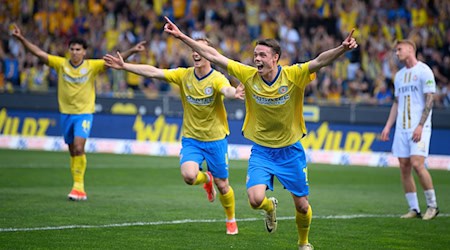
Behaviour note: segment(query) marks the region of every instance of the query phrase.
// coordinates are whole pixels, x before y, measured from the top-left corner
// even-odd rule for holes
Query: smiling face
[[[257,69],[258,69],[258,73],[262,76],[266,76],[275,70],[276,70],[277,66],[277,62],[279,58],[279,54],[275,53],[275,52],[272,48],[265,45],[258,44],[255,48],[254,51],[254,63]]]
[[[75,65],[79,65],[83,60],[86,54],[86,50],[83,47],[83,45],[75,43],[72,43],[69,47],[70,57],[70,61]]]
[[[206,66],[210,66],[210,62],[201,56],[196,51],[192,50],[192,56],[195,68],[200,68]],[[207,41],[204,40],[200,40],[198,41],[209,45]]]

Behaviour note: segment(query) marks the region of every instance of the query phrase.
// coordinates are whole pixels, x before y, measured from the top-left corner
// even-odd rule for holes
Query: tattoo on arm
[[[422,115],[419,124],[423,126],[427,119],[433,106],[433,93],[426,93],[425,96],[425,107],[422,113]]]

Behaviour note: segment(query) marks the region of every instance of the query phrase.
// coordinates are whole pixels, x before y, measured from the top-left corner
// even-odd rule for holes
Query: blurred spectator
[[[383,80],[378,78],[376,81],[377,82],[375,90],[375,104],[384,105],[388,105],[392,102],[393,94],[386,84]]]

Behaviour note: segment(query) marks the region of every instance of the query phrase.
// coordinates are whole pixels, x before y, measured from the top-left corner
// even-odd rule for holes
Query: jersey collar
[[[196,75],[195,70],[194,71],[194,75],[198,81],[200,81],[204,79],[210,75],[214,70],[215,69],[211,69],[209,73],[204,76],[200,78]]]
[[[84,63],[84,58],[81,63],[77,66],[74,65],[71,61],[70,59],[69,61],[70,65],[74,68],[78,68],[80,66]]]
[[[273,81],[269,82],[270,81],[266,81],[262,76],[261,78],[268,86],[272,86],[276,81],[278,78],[281,72],[281,68],[282,69],[280,65],[277,66],[278,70],[277,74]]]

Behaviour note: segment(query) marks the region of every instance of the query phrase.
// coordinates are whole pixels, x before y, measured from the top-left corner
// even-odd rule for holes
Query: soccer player
[[[181,173],[187,185],[197,185],[202,184],[206,191],[208,200],[212,203],[216,197],[216,192],[213,183],[215,183],[220,193],[219,197],[226,214],[226,234],[233,235],[238,234],[238,229],[235,217],[235,197],[233,189],[229,184],[228,175],[228,148],[227,137],[229,133],[226,110],[223,101],[223,97],[244,99],[243,85],[233,88],[225,76],[211,67],[211,63],[194,51],[191,56],[194,62],[194,67],[171,69],[160,69],[150,65],[124,63],[120,55],[116,57],[107,54],[104,58],[106,65],[112,68],[125,70],[148,77],[160,79],[178,85],[183,106],[182,148],[180,154]],[[198,38],[199,42],[207,46],[212,46],[208,39]],[[208,171],[204,172],[201,165],[205,160],[207,164]]]
[[[68,199],[75,201],[87,200],[87,195],[84,186],[84,179],[87,162],[85,151],[85,145],[86,141],[89,136],[92,125],[95,102],[95,79],[98,74],[105,70],[105,64],[103,59],[84,59],[86,54],[87,44],[85,40],[78,38],[74,38],[69,41],[69,59],[49,54],[38,47],[25,38],[18,26],[14,24],[11,34],[22,43],[24,47],[43,62],[56,70],[58,74],[58,99],[60,114],[61,112],[60,120],[65,143],[68,145],[70,156],[70,168],[73,179],[73,187],[71,191],[68,195]],[[134,53],[145,50],[144,42],[141,42],[136,45],[122,54],[123,58],[127,58]]]
[[[357,43],[352,36],[353,30],[340,46],[322,53],[316,58],[308,62],[282,67],[277,64],[281,56],[281,49],[278,42],[273,39],[258,40],[254,49],[254,62],[256,67],[245,65],[225,57],[213,48],[196,41],[182,33],[177,26],[166,17],[165,31],[184,42],[208,60],[225,69],[243,83],[245,88],[246,115],[243,127],[243,135],[254,142],[250,155],[247,177],[247,192],[250,205],[254,209],[261,209],[265,211],[265,225],[268,232],[273,233],[277,228],[276,210],[278,201],[275,197],[267,198],[265,194],[267,188],[273,190],[273,177],[276,176],[281,183],[292,195],[296,210],[296,222],[298,233],[298,249],[314,249],[308,241],[309,230],[312,217],[312,210],[308,201],[309,188],[305,155],[300,140],[306,133],[306,129],[303,117],[303,97],[305,86],[315,77],[315,73],[321,68],[332,63],[335,59],[349,50],[357,47]]]
[[[414,170],[418,176],[421,185],[424,191],[428,208],[422,218],[424,220],[430,220],[437,216],[439,212],[431,176],[425,166],[425,159],[428,155],[432,127],[431,124],[431,119],[433,103],[433,96],[436,90],[436,85],[433,73],[430,67],[416,58],[416,46],[414,41],[406,39],[397,42],[396,47],[396,54],[400,62],[404,63],[405,66],[396,73],[394,82],[395,90],[395,98],[388,119],[384,128],[381,133],[381,141],[388,141],[391,128],[395,122],[396,124],[392,148],[392,152],[399,160],[401,179],[407,202],[409,206],[409,212],[401,216],[401,218],[420,218],[421,216],[412,170]]]

